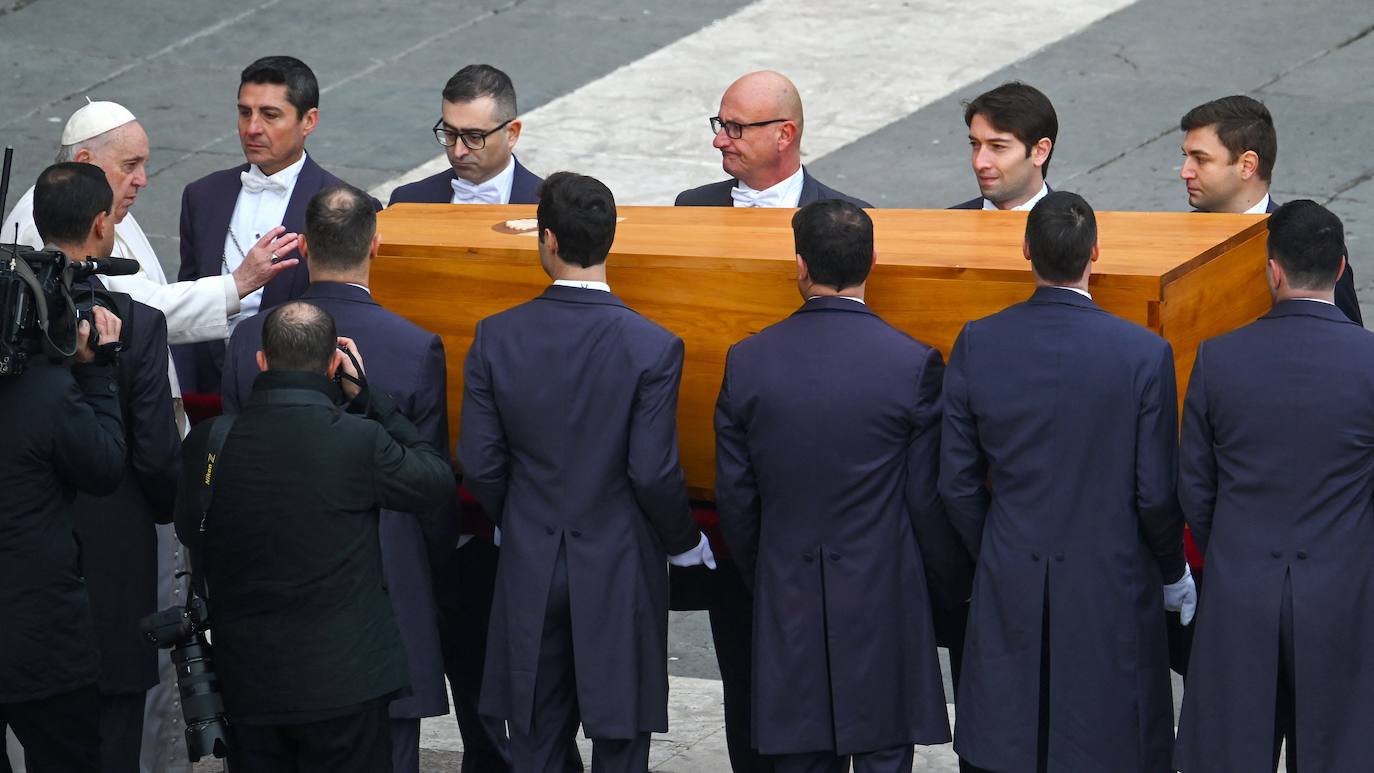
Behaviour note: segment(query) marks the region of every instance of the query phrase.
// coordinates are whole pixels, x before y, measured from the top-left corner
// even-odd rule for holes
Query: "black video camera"
[[[186,727],[187,750],[190,761],[195,762],[206,756],[225,758],[229,751],[228,722],[213,663],[212,648],[203,633],[210,628],[209,608],[205,600],[193,594],[185,606],[174,606],[144,618],[140,625],[144,636],[158,647],[171,650]]]
[[[105,307],[117,316],[127,316],[128,296],[99,289],[80,289],[72,286],[96,275],[125,275],[138,273],[138,261],[108,257],[94,258],[77,262],[56,249],[34,250],[15,244],[0,244],[0,376],[21,374],[31,356],[42,355],[60,361],[72,359],[78,350],[77,333],[81,319],[91,322],[90,346],[97,351],[97,362],[112,362],[120,348],[119,341],[100,342],[95,329],[92,311],[96,305]],[[12,160],[12,149],[6,147],[0,181],[0,212],[4,211]]]

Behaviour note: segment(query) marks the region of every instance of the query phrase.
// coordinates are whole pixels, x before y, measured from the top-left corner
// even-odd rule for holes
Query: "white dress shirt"
[[[1029,211],[1042,199],[1050,192],[1047,184],[1042,183],[1042,187],[1039,192],[1023,204],[1013,207],[1009,211]],[[983,202],[983,210],[988,211],[1000,211],[998,206],[984,197]]]
[[[263,234],[282,224],[295,185],[307,157],[304,151],[298,161],[272,175],[265,175],[257,165],[251,165],[248,171],[240,174],[244,182],[237,199],[224,244],[222,274],[229,275],[242,264],[248,252]],[[239,313],[229,320],[229,333],[242,320],[257,313],[262,303],[263,289],[259,288],[241,300]]]
[[[1059,286],[1051,286],[1055,289],[1059,289],[1071,291],[1079,294],[1091,300],[1093,298],[1089,292],[1077,287]]]
[[[1271,200],[1270,196],[1267,192],[1255,205],[1245,211],[1243,214],[1266,214]]]
[[[606,282],[577,280],[555,280],[552,285],[559,286],[597,290],[609,293],[611,291],[609,286]]]
[[[453,193],[450,203],[457,204],[509,204],[515,169],[515,161],[513,155],[504,170],[485,182],[477,184],[455,177],[450,183]]]
[[[804,169],[800,167],[794,174],[770,187],[760,191],[753,189],[740,180],[731,191],[733,206],[737,208],[794,208],[798,206],[804,182]]]
[[[859,303],[860,304],[866,305],[866,301],[862,298],[851,296],[838,295],[830,296],[825,296],[815,295],[807,298],[807,302],[824,297],[834,297],[841,298]]]

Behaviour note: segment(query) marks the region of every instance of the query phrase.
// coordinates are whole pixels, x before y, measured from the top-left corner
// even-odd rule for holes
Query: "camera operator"
[[[392,767],[388,703],[409,688],[407,665],[393,608],[384,583],[379,535],[379,508],[423,513],[439,507],[452,493],[452,470],[385,393],[366,387],[359,353],[350,339],[337,337],[334,318],[314,304],[293,300],[274,309],[264,320],[254,388],[240,414],[199,423],[186,438],[176,511],[177,534],[192,551],[193,564],[206,581],[216,665],[230,727],[233,767],[263,773],[309,769],[374,773]],[[218,453],[211,445],[212,432],[233,421]],[[329,380],[341,372],[346,410],[335,406],[341,388]],[[201,486],[210,479],[208,511],[202,512]]]
[[[166,353],[167,329],[162,312],[132,300],[120,306],[122,346],[115,372],[128,457],[117,490],[104,496],[81,495],[76,498],[74,524],[100,652],[101,768],[104,773],[138,773],[146,691],[158,682],[157,651],[140,636],[139,620],[157,609],[157,524],[172,522],[180,441],[172,408]],[[34,189],[34,218],[42,239],[76,261],[109,255],[114,239],[115,202],[105,174],[93,164],[56,163],[40,174]],[[72,295],[78,303],[105,289],[98,275],[73,285]]]
[[[22,375],[0,378],[0,426],[5,427],[5,442],[0,445],[0,489],[7,499],[0,511],[0,668],[0,728],[8,724],[25,748],[29,773],[96,773],[99,769],[99,696],[96,683],[101,667],[90,606],[79,568],[80,549],[73,533],[73,501],[79,492],[97,495],[114,492],[124,475],[125,441],[115,374],[110,363],[98,363],[90,340],[91,324],[83,320],[77,330],[77,363],[69,369],[36,356]],[[93,311],[98,340],[113,341],[120,337],[121,321],[101,307]]]

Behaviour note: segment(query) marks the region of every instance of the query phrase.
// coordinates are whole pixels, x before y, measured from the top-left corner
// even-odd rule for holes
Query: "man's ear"
[[[1256,152],[1252,150],[1247,150],[1241,154],[1238,160],[1240,167],[1240,175],[1243,180],[1250,180],[1258,174],[1259,158]]]
[[[98,242],[103,242],[107,235],[114,226],[113,221],[113,216],[111,212],[106,211],[98,214],[96,218],[92,221],[90,236]]]
[[[307,238],[305,234],[299,234],[298,243],[297,247],[302,259],[308,259],[309,255],[309,250],[307,242]]]
[[[1100,243],[1094,242],[1090,256],[1090,262],[1095,262],[1099,260],[1100,254]]]
[[[378,257],[381,240],[379,230],[374,233],[369,251],[369,258],[374,259]]]
[[[1029,246],[1029,242],[1027,240],[1023,240],[1022,249],[1024,258],[1028,261],[1032,260],[1031,259],[1031,254]]]
[[[539,242],[543,244],[550,255],[557,256],[558,252],[558,241],[555,233],[550,229],[546,227],[539,230]]]
[[[318,123],[318,117],[319,113],[318,108],[312,108],[304,114],[302,121],[303,125],[302,128],[303,135],[308,137],[316,128]]]
[[[518,118],[511,121],[507,126],[507,145],[510,150],[514,150],[518,142],[519,137],[522,130],[522,121]]]
[[[800,283],[804,282],[810,284],[809,270],[804,260],[800,254],[796,254],[797,280]]]
[[[264,352],[260,350],[255,353],[255,359],[260,372],[264,372],[269,370],[268,363]]]
[[[1046,137],[1040,139],[1032,146],[1031,159],[1033,163],[1036,167],[1042,167],[1050,156],[1053,146],[1053,140]]]

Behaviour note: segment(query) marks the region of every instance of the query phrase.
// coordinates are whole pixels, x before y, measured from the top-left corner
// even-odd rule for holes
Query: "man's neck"
[[[865,300],[866,282],[839,290],[828,286],[812,283],[803,294],[804,300],[819,297],[842,297]]]
[[[71,259],[78,262],[83,262],[89,257],[98,256],[97,253],[100,252],[98,244],[85,243],[69,244],[64,244],[55,242],[51,242],[52,246],[60,250]]]
[[[1219,208],[1211,211],[1217,213],[1233,213],[1238,214],[1243,213],[1251,209],[1269,194],[1268,186],[1257,186],[1252,188],[1241,191],[1229,201],[1224,204]]]
[[[304,148],[302,147],[296,151],[294,155],[287,160],[269,165],[259,165],[259,169],[267,176],[272,176],[296,163],[300,161],[304,154]]]
[[[1086,292],[1090,292],[1089,282],[1090,271],[1085,271],[1084,275],[1077,281],[1056,282],[1043,279],[1039,275],[1035,275],[1034,280],[1037,288],[1069,288],[1076,289]]]
[[[1001,210],[1010,210],[1023,205],[1028,202],[1038,194],[1046,186],[1042,176],[1036,175],[1034,183],[1019,193],[1013,198],[1002,201],[993,203]]]
[[[560,280],[607,283],[606,267],[604,263],[585,268],[575,264],[569,264],[556,257],[554,271],[550,274],[550,278],[556,281]]]
[[[755,191],[762,191],[772,187],[796,174],[801,169],[801,163],[799,157],[782,160],[774,168],[751,175],[751,179],[740,178],[740,181]]]
[[[1298,289],[1285,286],[1275,293],[1275,303],[1291,300],[1309,300],[1322,301],[1334,304],[1334,287],[1329,290],[1318,290]]]
[[[332,272],[316,270],[312,271],[310,279],[312,283],[323,282],[329,282],[345,284],[355,284],[370,288],[370,271],[366,268],[357,271],[347,272]]]

